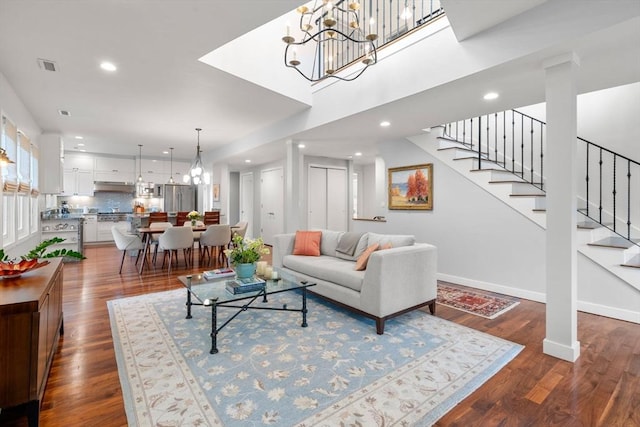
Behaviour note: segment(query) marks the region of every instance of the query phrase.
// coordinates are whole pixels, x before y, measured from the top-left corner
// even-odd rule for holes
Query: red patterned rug
[[[494,294],[479,290],[473,290],[451,286],[448,284],[438,283],[437,303],[444,305],[489,319],[493,319],[519,304],[519,300],[507,296]]]

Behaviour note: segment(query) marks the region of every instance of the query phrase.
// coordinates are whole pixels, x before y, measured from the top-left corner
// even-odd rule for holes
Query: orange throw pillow
[[[320,256],[320,244],[322,235],[322,231],[297,231],[296,233],[294,245],[293,255]]]
[[[379,245],[380,244],[376,243],[367,248],[361,255],[357,260],[356,263],[355,269],[356,271],[360,271],[365,270],[368,262],[368,260],[371,254],[378,249]]]

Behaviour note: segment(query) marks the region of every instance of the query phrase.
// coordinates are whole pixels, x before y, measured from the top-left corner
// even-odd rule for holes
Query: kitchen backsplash
[[[57,197],[57,202],[59,206],[65,200],[69,205],[71,209],[84,209],[85,207],[90,210],[100,212],[111,212],[114,208],[121,212],[133,212],[134,203],[142,203],[145,207],[145,211],[161,211],[163,206],[163,199],[159,198],[144,199],[140,198],[134,198],[131,194],[116,192],[101,192],[92,197],[88,196],[61,196]]]

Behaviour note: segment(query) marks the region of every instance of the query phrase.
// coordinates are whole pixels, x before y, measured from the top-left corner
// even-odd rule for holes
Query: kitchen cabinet
[[[83,215],[84,220],[83,225],[83,243],[90,243],[98,241],[97,234],[97,214],[87,214]]]
[[[58,218],[44,219],[41,219],[41,232],[43,240],[47,240],[56,237],[65,239],[63,242],[50,246],[50,250],[61,249],[66,249],[75,251],[81,253],[83,252],[82,242],[83,242],[82,218]],[[68,258],[69,261],[79,261],[75,258]]]
[[[64,171],[63,188],[62,195],[94,196],[94,185],[93,170],[87,170],[73,169],[69,170],[65,169]]]
[[[133,158],[120,158],[100,156],[95,156],[95,170],[94,177],[95,181],[120,182],[134,182],[136,177],[135,172],[135,164]]]
[[[28,408],[29,426],[38,426],[40,406],[45,390],[48,376],[60,336],[63,332],[63,264],[60,258],[49,261],[49,265],[26,273],[18,278],[0,281],[0,331],[3,331],[0,341],[0,408],[6,408],[26,403]]]
[[[76,153],[72,154],[68,153],[65,153],[63,162],[65,170],[72,170],[76,169],[79,170],[94,171],[95,167],[95,161],[93,155],[88,154]]]
[[[64,142],[60,135],[52,134],[42,134],[38,140],[38,144],[40,152],[39,171],[39,189],[44,194],[60,194],[63,190],[63,168]]]
[[[114,241],[113,236],[111,229],[114,225],[121,231],[125,234],[129,234],[130,225],[129,221],[97,221],[97,241],[103,242]]]

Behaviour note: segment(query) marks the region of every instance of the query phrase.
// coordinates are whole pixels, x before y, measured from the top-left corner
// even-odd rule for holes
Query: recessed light
[[[361,152],[357,152],[353,154],[356,156],[362,156],[362,153]]]
[[[383,121],[379,123],[381,127],[386,127],[390,126],[390,122],[388,121]]]
[[[246,159],[245,162],[246,163],[251,163],[251,160],[250,159]]]
[[[166,151],[166,150],[161,153],[165,154],[169,154],[169,151]]]
[[[488,93],[483,96],[484,100],[493,100],[498,98],[499,97],[498,93],[494,92],[490,92]]]
[[[100,68],[106,71],[112,72],[117,70],[117,68],[113,63],[105,61],[100,64]]]
[[[58,113],[63,116],[69,116],[72,114],[67,110],[58,110]]]
[[[82,147],[86,146],[85,145],[84,143],[78,143],[77,146]]]
[[[304,148],[306,147],[305,144],[300,143],[299,145],[298,143],[298,148]]]
[[[75,135],[75,139],[82,140],[83,138],[83,136],[78,136],[80,135],[76,136]]]

